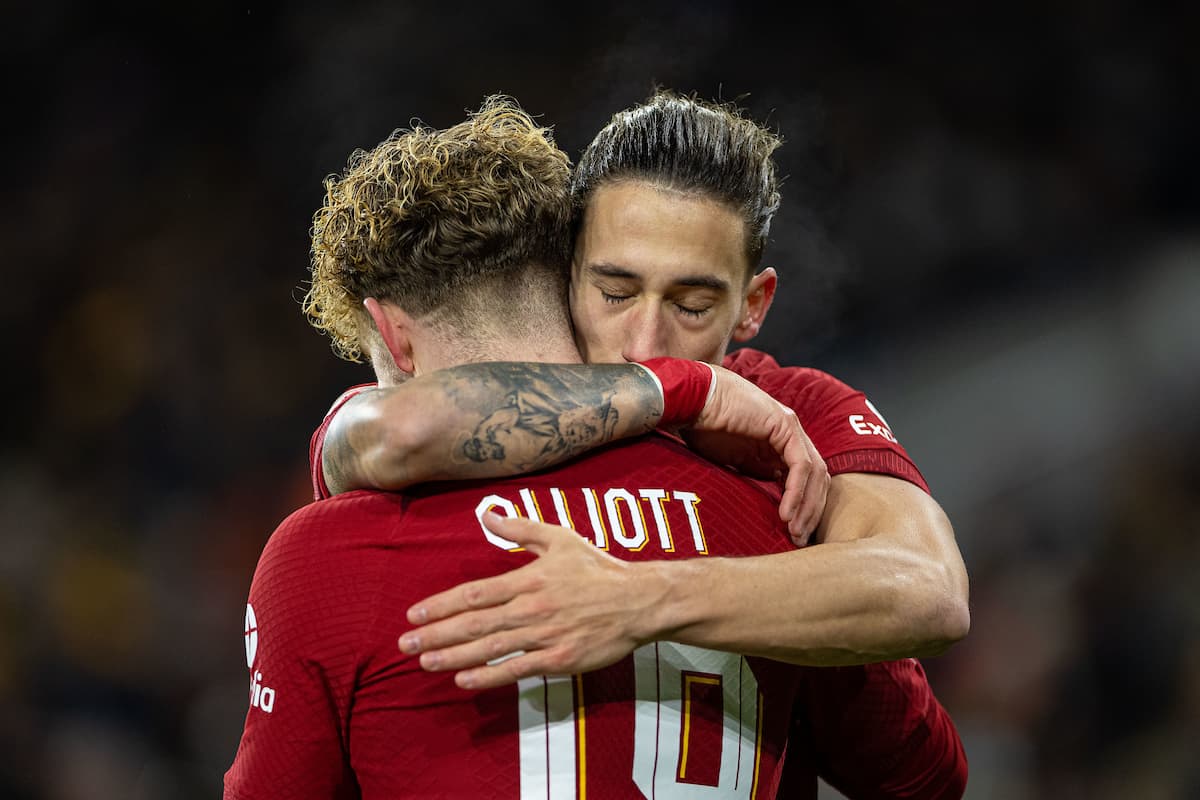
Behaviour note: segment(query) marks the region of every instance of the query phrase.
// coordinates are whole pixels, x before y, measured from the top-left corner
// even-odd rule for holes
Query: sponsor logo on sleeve
[[[849,424],[858,435],[865,436],[879,436],[894,443],[898,441],[890,429],[886,421],[868,399],[865,405],[878,422],[873,421],[863,414],[853,414],[848,417]]]
[[[255,613],[252,605],[248,603],[246,608],[245,625],[245,644],[247,665],[251,673],[249,693],[250,708],[258,708],[268,714],[272,712],[275,704],[276,696],[275,690],[262,684],[262,672],[255,669],[255,661],[257,653],[259,638],[259,629]]]

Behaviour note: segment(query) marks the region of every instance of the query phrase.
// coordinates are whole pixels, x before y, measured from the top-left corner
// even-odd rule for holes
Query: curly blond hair
[[[362,361],[364,332],[372,331],[361,303],[368,297],[391,301],[418,318],[436,312],[443,321],[478,312],[480,292],[512,293],[512,287],[546,282],[560,296],[564,290],[570,255],[570,160],[555,144],[550,129],[539,126],[510,96],[492,95],[464,122],[440,131],[416,124],[410,129],[398,129],[372,150],[353,152],[342,175],[325,178],[325,204],[315,213],[311,233],[311,283],[302,306],[312,326],[330,335],[335,353],[351,361]]]

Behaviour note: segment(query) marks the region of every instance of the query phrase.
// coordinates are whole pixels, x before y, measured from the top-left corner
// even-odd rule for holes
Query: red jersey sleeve
[[[331,495],[325,480],[322,463],[324,442],[330,425],[335,415],[351,398],[367,389],[375,387],[376,383],[367,383],[354,386],[348,389],[337,398],[310,439],[310,472],[314,493],[314,500],[328,499]]]
[[[847,797],[864,800],[903,798],[910,800],[957,800],[964,795],[967,778],[967,762],[960,738],[947,712],[935,698],[920,663],[913,658],[853,667],[815,668],[808,670],[800,701],[806,713],[798,721],[797,744],[804,743],[816,757],[818,773]]]
[[[825,372],[811,368],[781,367],[770,355],[748,348],[742,348],[726,357],[723,366],[746,378],[796,412],[802,426],[825,461],[831,475],[852,472],[880,473],[904,479],[929,492],[927,483],[883,417],[864,394]]]
[[[225,775],[224,800],[324,800],[360,797],[348,755],[347,733],[356,664],[363,639],[373,620],[374,597],[380,581],[370,568],[351,560],[354,551],[336,545],[343,537],[328,511],[339,503],[334,500],[309,505],[293,514],[278,527],[262,553],[250,588],[244,631],[249,678],[248,709],[243,732],[233,763]]]

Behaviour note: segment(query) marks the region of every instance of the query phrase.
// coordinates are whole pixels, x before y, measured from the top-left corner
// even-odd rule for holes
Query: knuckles
[[[480,607],[486,605],[484,593],[482,587],[476,584],[469,584],[463,588],[463,599],[465,604],[468,608],[475,609]]]
[[[570,671],[573,665],[572,653],[566,648],[558,648],[546,652],[543,662],[548,674],[561,674]]]
[[[552,618],[558,611],[558,605],[545,597],[532,597],[524,605],[521,616],[521,621],[526,623],[536,621],[540,622]]]
[[[467,637],[471,639],[476,639],[485,635],[489,632],[489,627],[481,617],[475,616],[465,621],[465,632]]]

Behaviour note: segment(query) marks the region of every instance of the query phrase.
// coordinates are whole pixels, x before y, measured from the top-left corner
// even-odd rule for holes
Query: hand
[[[420,666],[429,671],[459,670],[454,679],[461,688],[480,689],[506,685],[532,675],[558,675],[594,670],[616,662],[653,637],[638,638],[632,627],[645,622],[653,602],[653,581],[639,569],[644,565],[623,562],[602,551],[570,529],[520,518],[508,519],[488,511],[482,518],[488,530],[519,544],[538,557],[536,561],[502,575],[465,583],[415,604],[407,613],[409,622],[421,626],[400,636],[399,648],[407,654],[421,653]]]
[[[823,514],[831,479],[824,461],[801,426],[794,411],[775,400],[752,383],[733,372],[720,367],[714,367],[715,386],[703,410],[692,426],[683,435],[695,451],[712,461],[732,466],[749,475],[762,479],[778,479],[786,474],[779,517],[788,523],[788,529],[794,543],[801,547],[809,542]]]

